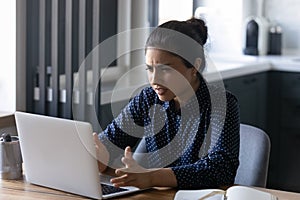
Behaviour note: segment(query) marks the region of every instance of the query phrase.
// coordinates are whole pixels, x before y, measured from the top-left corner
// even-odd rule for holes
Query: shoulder
[[[235,96],[235,95],[225,89],[224,85],[216,84],[207,84],[207,88],[209,101],[209,105],[211,110],[211,114],[214,116],[221,116],[225,117],[226,116],[239,116],[239,105],[238,100]]]
[[[226,91],[226,98],[228,103],[226,104],[230,104],[238,106],[238,100],[235,95],[230,92],[231,91]]]
[[[240,110],[238,100],[231,92],[227,91],[226,92],[226,118],[228,118],[231,122],[229,123],[233,124],[233,122],[236,122],[236,124],[239,124],[240,116]]]

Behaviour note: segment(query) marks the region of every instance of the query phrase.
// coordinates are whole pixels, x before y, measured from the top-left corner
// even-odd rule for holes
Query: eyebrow
[[[151,65],[146,64],[147,67],[156,67],[160,68],[166,66],[170,66],[170,64],[168,63],[163,64]]]

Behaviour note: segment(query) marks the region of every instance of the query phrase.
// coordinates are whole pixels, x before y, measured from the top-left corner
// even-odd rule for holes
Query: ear
[[[195,70],[196,70],[201,73],[202,69],[201,70],[202,59],[200,58],[196,58],[194,64]]]

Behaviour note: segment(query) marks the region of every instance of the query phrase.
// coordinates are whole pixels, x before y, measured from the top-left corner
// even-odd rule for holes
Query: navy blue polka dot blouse
[[[140,138],[144,137],[146,142],[146,147],[147,167],[168,167],[172,169],[176,177],[179,189],[188,189],[215,188],[221,186],[233,184],[239,162],[238,158],[239,154],[239,109],[237,99],[230,93],[219,87],[207,83],[201,79],[200,86],[193,97],[185,105],[181,106],[180,110],[176,109],[174,101],[164,102],[160,100],[154,90],[150,87],[143,89],[140,94],[134,97],[118,116],[99,136],[100,140],[105,144],[109,151],[112,158],[123,155],[125,147],[130,145],[133,149],[138,143]]]

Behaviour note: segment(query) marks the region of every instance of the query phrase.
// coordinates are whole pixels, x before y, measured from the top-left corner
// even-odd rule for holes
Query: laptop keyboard
[[[114,186],[101,183],[102,190],[102,194],[104,195],[120,192],[129,190],[127,189],[114,187]]]

